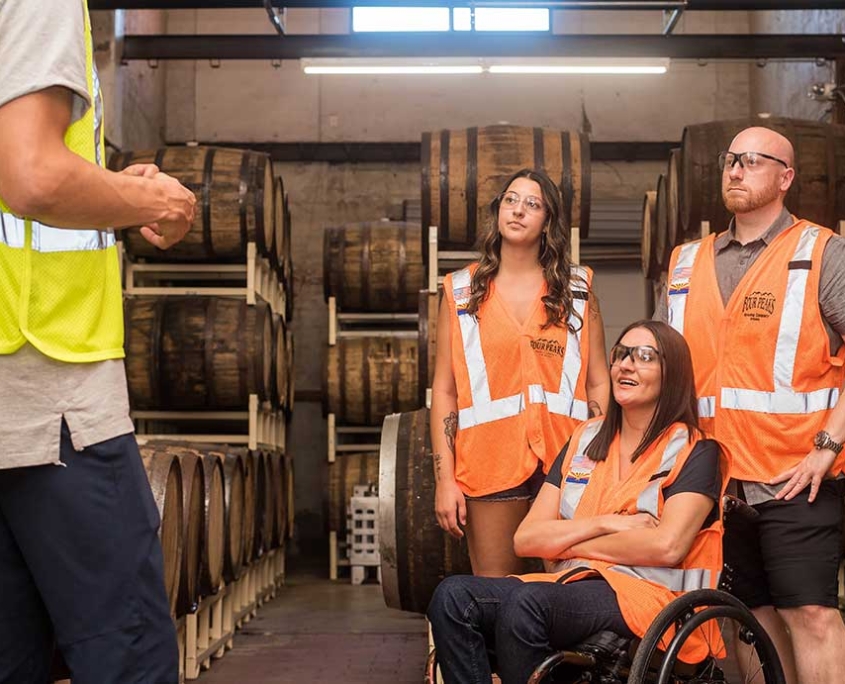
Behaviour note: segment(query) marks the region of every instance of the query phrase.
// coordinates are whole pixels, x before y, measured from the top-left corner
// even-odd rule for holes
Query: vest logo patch
[[[468,286],[453,289],[453,295],[455,300],[457,316],[460,316],[468,313],[467,310],[472,287]]]
[[[742,313],[745,318],[756,321],[768,318],[774,313],[776,301],[774,295],[770,292],[764,292],[756,291],[744,297],[743,304]]]
[[[565,348],[556,340],[544,338],[531,339],[530,346],[535,352],[545,357],[558,357],[563,358],[565,354]]]
[[[669,280],[668,291],[668,295],[680,295],[689,293],[689,284],[692,272],[692,267],[686,266],[682,266],[674,269]]]
[[[573,459],[564,480],[565,483],[570,484],[584,485],[588,484],[593,471],[596,466],[596,462],[591,459],[585,454],[577,454]]]

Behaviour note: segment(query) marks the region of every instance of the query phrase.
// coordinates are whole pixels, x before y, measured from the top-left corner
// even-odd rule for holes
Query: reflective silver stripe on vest
[[[557,393],[546,391],[539,385],[529,386],[529,402],[534,403],[546,403],[549,413],[568,416],[585,422],[589,417],[588,402],[574,398],[577,384],[582,368],[581,343],[581,334],[586,321],[585,317],[588,298],[574,298],[573,303],[573,310],[570,314],[569,323],[578,332],[567,331],[567,343],[562,362],[560,387]],[[571,290],[588,297],[590,292],[586,286],[587,272],[583,267],[573,266],[570,284]]]
[[[577,481],[567,481],[569,473],[561,473],[561,494],[559,511],[562,519],[572,519],[589,482],[589,474],[595,467],[597,463],[584,454],[586,449],[598,432],[603,423],[602,419],[585,426],[570,464],[568,472],[573,474],[573,480],[578,479],[576,474],[580,472],[587,476]]]
[[[469,377],[472,406],[458,411],[458,423],[460,428],[467,428],[517,415],[526,408],[523,393],[497,399],[491,399],[487,369],[483,354],[478,323],[474,316],[467,314],[459,314],[458,319],[462,335],[463,349]],[[553,413],[570,416],[579,420],[587,420],[589,414],[586,401],[575,399],[574,392],[582,365],[580,346],[581,332],[580,327],[576,334],[569,333],[564,357],[562,361],[560,388],[558,393],[548,392],[540,385],[528,385],[529,402],[546,404],[548,410]],[[452,274],[453,297],[458,311],[470,300],[471,273],[469,269],[463,269]],[[575,299],[573,308],[584,321],[586,299]],[[580,267],[573,267],[573,281],[580,279],[586,284],[586,271]],[[579,287],[573,282],[572,287],[573,291],[587,292],[587,288]],[[577,320],[572,313],[569,319],[577,325]]]
[[[666,568],[646,566],[635,566],[613,565],[608,569],[633,578],[657,584],[675,593],[715,587],[719,580],[720,572],[714,574],[710,569],[700,568]],[[595,569],[595,564],[587,559],[566,559],[555,562],[551,569],[553,573],[580,568],[586,570]]]
[[[700,418],[711,418],[715,417],[716,400],[715,396],[698,397],[698,412]]]
[[[685,312],[689,291],[690,278],[695,260],[701,244],[701,240],[681,245],[677,262],[673,271],[669,276],[667,284],[668,324],[680,333],[684,333],[684,324]]]
[[[659,493],[665,478],[676,464],[678,455],[689,442],[689,434],[687,429],[682,427],[677,429],[670,439],[664,451],[659,465],[655,475],[662,474],[661,478],[650,481],[646,488],[642,491],[637,500],[637,507],[639,512],[645,512],[657,519],[659,514]]]
[[[470,382],[470,391],[472,399],[472,406],[460,410],[458,416],[459,428],[467,428],[516,415],[524,409],[524,401],[522,393],[494,400],[491,399],[486,365],[483,354],[478,323],[474,316],[467,314],[460,314],[458,319],[462,335],[464,353]],[[468,302],[471,283],[471,274],[469,269],[463,269],[453,274],[453,296],[458,310]]]
[[[89,251],[105,249],[116,245],[113,231],[61,229],[44,225],[36,221],[31,221],[32,229],[32,249],[41,253],[76,251]],[[25,220],[9,213],[0,212],[0,243],[15,248],[23,248],[25,244]]]
[[[809,392],[797,392],[791,387],[798,347],[809,269],[803,268],[791,268],[788,272],[787,286],[774,355],[773,381],[774,391],[770,392],[740,388],[724,387],[721,391],[721,409],[740,410],[771,414],[807,414],[831,409],[836,405],[840,393],[838,388],[825,388]],[[820,230],[814,226],[807,226],[802,230],[792,261],[810,261]]]
[[[667,568],[644,566],[632,566],[616,565],[609,568],[609,569],[631,577],[659,584],[673,592],[684,592],[713,587],[713,574],[710,569],[694,568]]]

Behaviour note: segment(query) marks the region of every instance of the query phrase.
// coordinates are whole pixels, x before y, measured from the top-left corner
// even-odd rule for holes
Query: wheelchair
[[[608,631],[599,632],[572,648],[552,654],[537,667],[527,684],[748,684],[752,682],[770,684],[785,684],[785,677],[773,642],[749,609],[740,601],[721,589],[730,589],[730,568],[725,566],[719,590],[707,589],[694,590],[675,599],[660,612],[641,640],[625,638]],[[701,663],[689,664],[678,659],[681,647],[696,630],[710,621],[716,621],[725,649],[730,649],[733,639],[737,639],[747,647],[745,677],[736,667],[737,663],[716,657],[723,643],[711,644],[710,655]],[[732,497],[725,497],[723,503],[726,525],[729,516],[753,517],[757,515],[750,506]],[[433,649],[426,662],[425,684],[436,684],[437,660]]]

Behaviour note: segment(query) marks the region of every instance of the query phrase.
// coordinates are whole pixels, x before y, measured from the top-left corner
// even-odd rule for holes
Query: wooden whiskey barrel
[[[199,576],[198,582],[200,594],[204,596],[216,593],[221,585],[225,561],[226,531],[225,477],[221,455],[213,451],[202,451],[202,460],[205,489],[204,506],[204,542],[200,559]]]
[[[666,270],[668,267],[669,259],[671,255],[672,247],[669,243],[668,228],[668,199],[667,180],[666,175],[662,174],[658,177],[656,190],[655,209],[656,222],[655,241],[655,252],[656,258],[661,270]]]
[[[273,313],[272,320],[273,352],[271,386],[272,405],[276,408],[285,409],[288,401],[288,386],[289,371],[287,367],[288,361],[287,336],[287,327],[283,317]]]
[[[257,479],[257,472],[258,466],[256,452],[244,449],[242,453],[242,457],[244,472],[244,503],[243,526],[243,565],[248,565],[257,555],[255,546],[258,484]]]
[[[284,222],[283,230],[284,234],[284,257],[281,278],[285,285],[285,319],[289,322],[293,320],[294,310],[294,269],[292,255],[292,217],[289,205],[289,199],[286,192],[284,198],[283,212]]]
[[[274,231],[273,248],[269,256],[270,265],[274,268],[280,277],[283,275],[284,267],[284,261],[286,257],[286,246],[285,242],[287,229],[285,223],[287,217],[286,214],[284,186],[282,177],[279,176],[274,179],[273,185],[274,221]]]
[[[270,487],[273,493],[273,499],[272,516],[273,520],[272,529],[272,539],[271,548],[277,548],[283,546],[287,535],[287,527],[288,507],[284,463],[285,455],[277,450],[269,453],[269,467],[268,471]]]
[[[164,172],[173,176],[194,192],[197,198],[197,218],[194,226],[181,241],[166,251],[160,250],[149,243],[135,230],[120,232],[127,255],[153,260],[186,262],[246,260],[247,242],[254,241],[260,254],[270,257],[274,247],[274,219],[272,165],[268,155],[254,151],[211,147],[174,147],[155,150],[121,152],[111,156],[109,167],[116,172],[134,163],[154,163]]]
[[[141,447],[141,456],[161,519],[159,534],[163,551],[165,588],[168,596],[171,614],[175,616],[178,597],[183,545],[183,514],[182,483],[179,461],[174,455],[156,451],[151,448]]]
[[[327,519],[329,531],[339,532],[338,537],[343,539],[347,530],[346,515],[346,506],[354,491],[354,486],[378,486],[379,474],[379,452],[364,452],[362,453],[345,453],[339,454],[334,463],[329,464],[328,493],[328,512]]]
[[[286,538],[290,540],[293,536],[295,527],[295,488],[294,465],[294,459],[292,455],[285,453],[283,459],[286,499],[286,509],[287,513],[286,530]]]
[[[127,298],[125,339],[127,376],[131,406],[137,409],[241,409],[248,405],[249,393],[256,393],[261,401],[270,399],[272,359],[272,325],[270,307],[261,301],[250,307],[245,301],[215,297]]]
[[[643,202],[642,219],[641,253],[642,257],[642,268],[644,276],[649,279],[655,279],[661,270],[657,252],[656,240],[657,236],[656,191],[646,191]]]
[[[324,378],[325,413],[335,413],[338,421],[351,425],[380,425],[385,415],[398,411],[407,411],[419,407],[418,370],[418,341],[416,333],[412,339],[395,334],[375,337],[349,338],[338,338],[336,345],[328,347],[328,357]]]
[[[471,569],[466,543],[454,539],[440,528],[434,514],[434,499],[435,485],[430,452],[429,413],[425,408],[413,412],[391,415],[384,420],[381,439],[379,475],[379,532],[383,596],[388,607],[425,614],[434,589],[443,578],[452,574],[471,574]]]
[[[240,577],[244,561],[244,503],[245,493],[243,451],[217,447],[212,451],[221,457],[224,480],[224,531],[225,535],[223,551],[223,580],[229,584]]]
[[[681,153],[680,148],[671,149],[666,177],[666,228],[667,234],[666,239],[670,257],[674,247],[683,242],[684,234],[681,221],[679,203],[679,194]]]
[[[324,235],[323,264],[325,298],[335,296],[339,310],[348,311],[411,312],[416,311],[419,291],[424,285],[425,274],[422,253],[421,230],[419,225],[399,222],[379,221],[326,228]]]
[[[272,533],[274,521],[273,512],[273,492],[271,486],[271,478],[269,458],[269,452],[262,450],[253,451],[254,458],[256,491],[255,498],[255,517],[253,553],[256,558],[269,551],[272,546]]]
[[[289,327],[286,331],[285,343],[286,355],[287,379],[287,400],[284,408],[287,416],[290,417],[293,411],[294,403],[295,370],[294,363],[294,336],[292,331]]]
[[[177,616],[195,612],[200,595],[199,588],[200,559],[204,544],[205,520],[204,504],[205,500],[205,485],[201,455],[192,448],[171,443],[151,445],[162,453],[173,455],[179,460],[183,486],[183,548]]]
[[[157,149],[119,152],[111,157],[108,168],[118,172],[131,164],[152,163],[193,191],[197,198],[197,218],[194,226],[180,242],[167,250],[161,250],[147,242],[137,230],[120,231],[126,253],[130,256],[159,261],[191,262],[196,261],[229,261],[246,259],[247,242],[255,242],[259,253],[269,257],[273,249],[274,214],[273,199],[273,166],[268,155],[261,152],[213,147],[164,147]]]
[[[419,348],[418,364],[419,376],[419,405],[424,407],[426,400],[426,390],[432,386],[435,365],[436,349],[436,338],[439,303],[442,290],[431,294],[427,289],[419,292],[419,315],[418,328],[419,338],[418,342]]]
[[[443,250],[472,250],[489,217],[488,207],[509,176],[523,168],[543,169],[559,186],[563,197],[565,215],[571,226],[579,226],[582,239],[589,235],[590,197],[590,150],[587,136],[579,132],[505,125],[427,132],[422,134],[422,227],[438,226],[439,244]],[[427,256],[427,232],[425,232],[423,248]]]
[[[731,216],[724,206],[721,195],[722,173],[718,166],[718,152],[728,149],[734,136],[748,126],[760,126],[773,129],[787,137],[794,145],[796,177],[786,199],[786,205],[793,214],[836,230],[839,220],[845,219],[845,126],[788,118],[751,118],[709,122],[685,127],[682,138],[682,164],[680,194],[682,225],[688,238],[700,237],[700,221],[709,220],[711,233],[726,230]]]

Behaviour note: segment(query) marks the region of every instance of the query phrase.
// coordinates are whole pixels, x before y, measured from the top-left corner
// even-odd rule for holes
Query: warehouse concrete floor
[[[351,585],[348,578],[332,581],[327,579],[327,569],[312,565],[289,567],[286,585],[273,600],[259,609],[256,617],[235,635],[234,648],[221,659],[212,662],[211,669],[201,674],[198,684],[421,684],[427,648],[426,621],[420,616],[389,609],[384,606],[380,586],[376,584]]]

